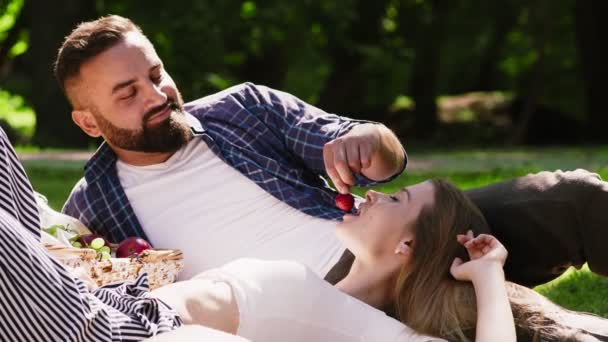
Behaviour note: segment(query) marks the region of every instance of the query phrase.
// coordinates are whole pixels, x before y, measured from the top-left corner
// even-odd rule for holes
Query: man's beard
[[[107,120],[98,112],[94,111],[94,115],[99,126],[109,144],[113,146],[126,150],[150,153],[159,152],[172,152],[177,150],[188,143],[192,139],[193,134],[181,106],[170,98],[167,102],[160,106],[153,108],[145,114],[142,120],[142,128],[133,130],[121,128],[117,127]],[[147,122],[150,117],[166,109],[166,106],[171,106],[171,111],[170,116],[162,122],[147,126]]]

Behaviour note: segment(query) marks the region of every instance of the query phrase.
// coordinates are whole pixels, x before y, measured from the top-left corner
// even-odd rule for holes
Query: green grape
[[[111,252],[110,247],[106,246],[102,246],[98,251],[104,253],[104,252],[109,254]]]
[[[57,226],[53,226],[43,229],[45,232],[55,237],[57,237]]]
[[[74,241],[73,243],[72,241],[72,246],[78,248],[82,248],[82,244],[80,242],[76,241]]]
[[[111,257],[110,253],[106,252],[101,252],[101,254],[99,255],[101,255],[100,259],[103,260],[110,259]]]
[[[89,247],[93,249],[98,250],[103,247],[105,243],[103,239],[101,238],[96,238],[92,240],[89,246]]]

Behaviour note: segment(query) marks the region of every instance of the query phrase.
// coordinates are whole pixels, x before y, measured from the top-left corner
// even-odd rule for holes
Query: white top
[[[231,286],[239,311],[239,326],[236,334],[252,341],[277,342],[303,342],[318,341],[345,342],[436,341],[443,340],[417,334],[410,328],[380,311],[340,291],[323,280],[302,264],[290,261],[264,261],[248,259],[241,259],[216,269],[202,273],[194,278],[225,282]]]
[[[339,259],[345,249],[334,234],[335,221],[321,219],[307,215],[275,198],[218,157],[202,139],[195,138],[163,163],[147,166],[134,166],[118,161],[117,168],[119,178],[133,209],[150,241],[156,248],[175,248],[184,251],[185,268],[179,278],[186,279],[205,270],[221,266],[225,263],[241,257],[264,259],[285,259],[298,261],[312,268],[317,274],[324,276]]]

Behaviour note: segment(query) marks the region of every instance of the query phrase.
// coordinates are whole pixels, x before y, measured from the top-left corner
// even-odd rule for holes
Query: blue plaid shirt
[[[316,217],[330,219],[340,219],[344,213],[335,207],[335,193],[321,176],[327,178],[323,158],[323,148],[324,144],[346,133],[355,126],[369,121],[354,120],[328,113],[308,104],[289,94],[249,83],[245,83],[186,104],[185,108],[195,136],[202,137],[216,155],[278,199],[303,212]],[[131,236],[147,237],[132,208],[117,175],[115,153],[104,142],[85,166],[84,178],[77,183],[63,209],[64,213],[79,219],[94,232],[102,235],[115,242]],[[374,182],[358,174],[359,185],[370,185]]]

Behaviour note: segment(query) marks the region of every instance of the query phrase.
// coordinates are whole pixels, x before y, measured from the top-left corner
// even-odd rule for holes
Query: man
[[[116,242],[133,235],[144,237],[157,247],[180,248],[185,254],[185,278],[239,257],[297,260],[307,265],[324,276],[345,251],[333,234],[335,222],[344,214],[334,204],[335,194],[319,176],[327,174],[341,192],[346,193],[354,183],[365,184],[391,179],[405,169],[406,159],[404,149],[394,134],[383,125],[347,119],[325,113],[288,94],[252,84],[239,85],[214,95],[184,105],[178,91],[150,42],[130,20],[116,16],[111,16],[81,25],[67,38],[59,52],[56,64],[56,75],[73,107],[72,118],[89,136],[104,138],[105,142],[87,165],[84,180],[77,185],[63,211],[76,217],[93,230]]]
[[[133,235],[144,237],[157,247],[180,248],[186,256],[184,278],[239,257],[297,260],[333,282],[342,276],[352,260],[333,235],[334,222],[344,214],[334,206],[334,193],[320,176],[329,176],[340,193],[346,193],[351,186],[390,180],[402,172],[407,162],[405,151],[395,136],[383,125],[330,115],[288,94],[253,84],[243,84],[184,105],[177,89],[147,38],[130,20],[116,15],[79,25],[66,39],[58,54],[54,73],[73,107],[72,118],[90,137],[104,137],[105,142],[87,164],[84,178],[75,187],[64,208],[64,212],[79,219],[91,229],[116,242]],[[547,281],[561,274],[567,266],[588,262],[594,272],[608,275],[608,260],[601,247],[601,241],[608,241],[607,222],[601,206],[608,198],[608,186],[592,173],[579,171],[571,173],[542,173],[472,191],[471,197],[488,218],[492,231],[511,252],[505,268],[508,279],[530,286]],[[343,261],[334,266],[344,253]]]

